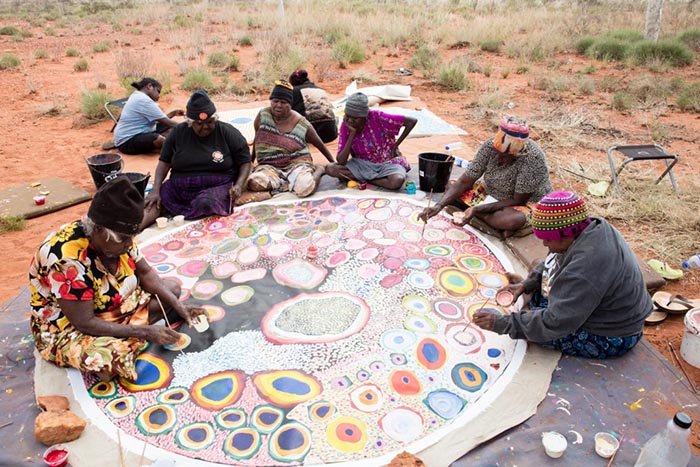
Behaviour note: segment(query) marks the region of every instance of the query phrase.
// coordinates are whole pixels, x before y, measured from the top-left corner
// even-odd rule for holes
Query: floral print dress
[[[112,275],[97,257],[97,252],[86,235],[80,222],[73,222],[48,235],[31,261],[29,273],[32,311],[31,328],[36,347],[43,358],[62,367],[72,367],[84,372],[116,374],[132,381],[136,379],[135,359],[139,352],[145,348],[146,343],[143,339],[85,335],[77,330],[63,313],[58,300],[76,300],[90,301],[98,318],[122,324],[143,325],[148,324],[148,304],[150,296],[139,287],[136,273],[136,262],[142,258],[135,243],[120,257],[117,272]]]

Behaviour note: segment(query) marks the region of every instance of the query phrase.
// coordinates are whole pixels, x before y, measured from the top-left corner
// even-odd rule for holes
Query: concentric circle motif
[[[439,269],[436,276],[437,286],[450,297],[459,298],[465,298],[471,293],[475,286],[474,280],[472,279],[471,275],[457,268],[451,267],[447,267]]]
[[[470,320],[472,319],[474,314],[475,313],[480,311],[486,313],[491,313],[501,316],[506,314],[503,308],[497,305],[486,304],[477,302],[472,304],[467,307],[467,314]]]
[[[223,450],[226,455],[236,460],[246,460],[256,455],[261,445],[261,436],[257,431],[251,428],[242,427],[237,429],[229,434],[224,441]]]
[[[418,333],[435,333],[437,330],[437,326],[428,316],[415,314],[410,314],[405,318],[403,323],[405,328],[410,331]]]
[[[426,259],[422,258],[410,258],[404,261],[404,266],[410,269],[422,271],[429,269],[430,265],[430,261]]]
[[[136,404],[136,399],[134,395],[130,395],[119,397],[114,399],[105,405],[105,410],[110,417],[115,418],[122,418],[130,415],[134,411]]]
[[[359,382],[363,382],[368,380],[370,378],[371,374],[370,372],[365,369],[360,369],[360,370],[356,372],[356,378]]]
[[[202,300],[204,301],[209,300],[220,293],[223,288],[223,283],[218,280],[200,280],[192,287],[191,292],[192,297],[198,300]]]
[[[423,401],[426,406],[433,412],[442,418],[448,420],[454,419],[456,417],[460,414],[465,405],[465,401],[457,395],[445,389],[440,389],[429,393]]]
[[[479,295],[480,295],[486,299],[492,300],[495,301],[498,292],[497,289],[482,286],[478,288]]]
[[[328,220],[326,220],[322,222],[316,227],[317,232],[328,233],[333,232],[338,229],[338,223],[336,222],[332,222]]]
[[[430,303],[428,299],[422,296],[414,294],[410,294],[403,297],[402,302],[402,307],[412,312],[420,314],[427,314],[430,310]]]
[[[212,247],[212,254],[218,256],[223,256],[235,251],[240,245],[240,240],[236,239],[227,239],[217,244]]]
[[[265,235],[260,235],[256,236],[254,241],[253,242],[256,246],[262,247],[266,246],[271,243],[272,239],[272,237],[268,234],[263,234]]]
[[[171,240],[163,245],[163,249],[170,251],[177,251],[181,250],[184,246],[185,245],[183,241],[179,240]]]
[[[492,268],[492,263],[487,259],[470,255],[461,255],[454,258],[455,265],[459,268],[467,271],[472,272],[484,271]]]
[[[198,277],[202,275],[206,270],[209,265],[207,262],[200,260],[192,260],[177,268],[177,272],[181,275],[188,277]]]
[[[502,287],[508,284],[507,277],[503,274],[489,272],[485,272],[476,274],[476,280],[481,284],[485,286],[497,289]]]
[[[407,358],[405,354],[399,353],[391,353],[390,355],[390,359],[392,363],[396,366],[402,366],[406,364],[407,362]]]
[[[248,210],[249,215],[259,219],[263,219],[270,216],[274,214],[274,208],[271,206],[263,204],[258,204],[260,205],[250,207]]]
[[[389,257],[384,260],[383,265],[386,269],[394,271],[394,270],[398,270],[403,266],[403,262],[400,258]]]
[[[194,258],[200,256],[204,256],[210,254],[210,248],[205,246],[191,246],[186,248],[175,254],[176,257],[183,258]]]
[[[383,198],[379,198],[374,201],[374,207],[377,208],[382,208],[389,205],[390,204],[390,200]]]
[[[362,235],[366,238],[371,240],[373,239],[382,238],[384,235],[382,231],[377,229],[368,229],[364,231],[363,230]]]
[[[162,250],[162,246],[159,242],[155,242],[148,245],[146,245],[140,248],[141,253],[145,255],[149,255],[156,252]]]
[[[188,334],[180,333],[180,337],[176,343],[171,345],[166,345],[162,346],[167,350],[174,351],[179,351],[183,350],[188,347],[191,343],[191,338]]]
[[[247,419],[247,414],[243,409],[230,407],[224,409],[215,416],[215,421],[218,427],[225,430],[233,430],[246,425]]]
[[[399,246],[389,246],[384,249],[384,254],[389,257],[402,258],[406,257],[406,253],[407,254],[405,249]]]
[[[454,249],[452,246],[439,244],[431,244],[423,248],[423,251],[426,255],[440,257],[445,257],[449,256],[454,253]]]
[[[356,250],[360,250],[366,247],[368,243],[358,238],[350,238],[345,242],[344,247],[348,250],[354,251]]]
[[[232,283],[242,283],[260,280],[264,278],[267,273],[267,268],[252,268],[246,270],[235,273],[232,275],[231,280]]]
[[[166,254],[162,252],[156,252],[156,253],[145,255],[146,258],[149,263],[154,264],[160,263],[168,258],[167,254]]]
[[[407,407],[399,407],[389,412],[379,420],[379,426],[387,436],[399,442],[406,443],[413,441],[423,433],[423,417],[417,412]]]
[[[111,381],[99,381],[92,385],[88,390],[91,397],[98,399],[105,399],[113,397],[117,393],[118,387],[115,381],[113,380]]]
[[[308,227],[297,227],[289,229],[285,232],[285,236],[291,240],[300,240],[308,237],[311,233],[312,229]]]
[[[416,288],[423,289],[427,290],[432,288],[434,284],[434,280],[431,275],[424,271],[411,271],[407,278],[408,283],[412,286]]]
[[[270,436],[268,443],[268,451],[271,457],[278,461],[285,462],[285,463],[303,460],[308,453],[311,447],[311,433],[309,429],[300,423],[296,422],[285,423]]]
[[[386,366],[386,364],[382,361],[378,360],[371,363],[370,364],[370,370],[377,373],[383,371]]]
[[[443,367],[447,360],[447,354],[446,350],[442,344],[433,338],[426,338],[420,341],[416,349],[416,358],[420,365],[429,370],[437,370]]]
[[[323,267],[306,261],[300,258],[296,258],[288,262],[277,265],[273,270],[273,277],[279,284],[301,289],[311,289],[317,287],[325,278],[327,274],[327,270]]]
[[[161,392],[156,398],[157,401],[162,404],[167,404],[176,405],[181,404],[189,400],[189,392],[187,388],[183,387],[175,386],[176,387],[171,387]]]
[[[448,325],[445,331],[445,335],[450,345],[455,347],[467,354],[475,353],[480,350],[485,341],[485,337],[478,326],[471,324],[467,325],[466,323],[454,323],[449,325]]]
[[[334,253],[329,257],[325,263],[327,267],[334,268],[346,263],[351,257],[350,253],[346,251],[339,251]]]
[[[367,428],[364,422],[357,418],[349,416],[340,416],[327,425],[326,430],[326,435],[328,443],[336,449],[342,452],[358,452],[364,449],[367,442]]]
[[[407,230],[403,230],[399,233],[399,237],[402,241],[415,243],[420,241],[421,237],[420,232],[414,230],[410,230],[406,229]]]
[[[272,432],[283,422],[284,416],[284,411],[280,408],[268,405],[260,405],[255,408],[251,414],[250,421],[250,425],[262,434],[266,434]]]
[[[470,236],[465,230],[454,228],[450,228],[446,233],[446,238],[450,240],[463,241],[469,240]]]
[[[314,398],[320,394],[322,390],[322,386],[316,378],[299,370],[282,370],[257,373],[252,378],[255,387],[261,397],[268,402],[278,407],[290,408]]]
[[[177,422],[177,415],[175,409],[171,406],[167,404],[158,404],[146,408],[137,415],[135,422],[142,434],[149,436],[155,436],[168,433],[173,429]]]
[[[281,258],[285,256],[293,250],[293,246],[289,243],[285,242],[276,242],[266,246],[264,250],[266,256],[274,258]]]
[[[236,235],[240,238],[247,238],[252,237],[257,234],[258,228],[256,225],[243,225],[245,226],[241,226],[236,229]]]
[[[368,383],[357,387],[351,391],[349,396],[351,406],[356,409],[367,413],[374,412],[383,408],[384,396],[380,387],[374,384]]]
[[[413,332],[403,329],[390,329],[383,333],[380,339],[381,345],[387,350],[395,352],[404,352],[411,349],[417,340],[416,336]]]
[[[371,221],[385,221],[389,219],[392,214],[392,210],[387,207],[382,207],[384,208],[379,208],[368,211],[365,215],[366,218]]]
[[[249,265],[255,263],[260,258],[261,254],[261,250],[258,246],[253,244],[244,248],[238,252],[238,256],[237,259],[240,264],[245,265]]]
[[[236,262],[230,261],[226,261],[219,264],[211,266],[211,270],[213,275],[216,279],[224,279],[229,277],[240,270],[240,266]]]
[[[481,256],[485,256],[489,255],[489,250],[485,246],[471,243],[462,243],[462,251],[469,255]]]
[[[221,320],[225,315],[225,311],[222,307],[214,305],[207,304],[202,306],[206,313],[209,323]]]
[[[337,412],[337,408],[331,403],[327,401],[320,401],[312,404],[308,409],[308,413],[309,419],[315,422],[322,422],[329,419],[331,417]]]
[[[380,281],[380,285],[385,288],[389,289],[397,285],[402,281],[404,276],[400,274],[388,274]]]
[[[240,285],[228,289],[221,293],[220,298],[226,305],[231,306],[239,305],[248,302],[253,296],[255,292],[253,288],[249,286],[245,285]]]
[[[128,391],[133,392],[147,391],[166,387],[170,382],[173,376],[172,369],[169,363],[163,359],[155,355],[148,353],[142,353],[137,358],[135,362],[135,367],[137,374],[137,380],[132,382],[123,378],[119,378],[119,384]]]
[[[163,263],[161,264],[153,264],[152,266],[156,271],[157,273],[162,274],[166,274],[174,270],[175,269],[175,265],[171,263]]]
[[[371,199],[362,199],[364,200],[360,200],[357,204],[357,208],[363,210],[369,208],[373,205],[373,200]]]
[[[206,422],[194,422],[180,427],[175,434],[175,441],[181,448],[192,451],[200,451],[210,446],[216,440],[216,433],[212,425]]]
[[[487,374],[479,367],[472,363],[459,363],[453,367],[451,374],[453,383],[461,389],[471,392],[476,392],[480,390],[488,378]]]
[[[407,370],[395,370],[390,374],[389,381],[391,386],[394,391],[403,396],[407,396],[416,395],[422,392],[422,385],[420,381],[413,371]]]
[[[383,246],[389,246],[393,245],[397,243],[396,239],[392,238],[378,238],[380,239],[375,239],[373,242],[378,245]]]
[[[440,241],[444,239],[445,235],[443,231],[435,228],[426,228],[423,234],[423,238],[427,241],[431,242]]]
[[[432,302],[432,308],[436,314],[438,314],[441,318],[452,321],[455,320],[462,319],[463,315],[463,310],[461,306],[455,301],[450,300],[440,298],[442,299],[437,299]]]
[[[190,394],[193,402],[204,409],[218,411],[236,402],[244,389],[246,376],[244,372],[229,370],[208,375],[197,380],[191,385]]]
[[[361,250],[355,255],[357,259],[368,261],[372,260],[378,256],[380,251],[376,248],[366,248],[362,250]],[[349,258],[349,253],[348,256]]]

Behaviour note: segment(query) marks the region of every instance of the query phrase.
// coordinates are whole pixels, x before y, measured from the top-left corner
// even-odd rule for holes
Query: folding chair
[[[613,182],[617,190],[619,190],[618,177],[626,165],[634,161],[647,160],[663,160],[666,165],[666,169],[659,177],[655,183],[658,184],[668,173],[674,192],[678,195],[678,190],[675,178],[671,168],[678,162],[678,156],[668,154],[662,146],[651,144],[647,145],[639,145],[613,146],[608,149],[607,153],[612,175]],[[617,169],[612,156],[614,151],[618,151],[622,153],[627,157]]]
[[[110,108],[110,107],[122,109],[127,101],[129,97],[124,97],[126,98],[122,98],[115,100],[106,102],[104,105],[104,109],[111,119],[113,120],[114,124],[110,131],[113,132],[116,127],[117,123],[118,123],[119,117],[114,114]]]

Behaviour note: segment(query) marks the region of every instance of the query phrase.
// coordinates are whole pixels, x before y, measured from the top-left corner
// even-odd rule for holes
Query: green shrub
[[[634,105],[634,98],[626,92],[618,92],[613,95],[611,103],[612,109],[620,111],[627,111],[631,109]]]
[[[92,48],[93,52],[98,53],[107,52],[111,47],[111,45],[109,41],[104,40],[99,42],[95,43]]]
[[[253,42],[253,37],[249,35],[243,35],[238,41],[239,45],[244,46],[252,46]]]
[[[479,43],[480,50],[493,53],[498,53],[503,43],[501,39],[488,39]]]
[[[20,30],[14,26],[10,25],[6,26],[4,26],[0,27],[0,35],[14,36],[20,33]]]
[[[48,28],[46,28],[45,33],[47,36],[55,36],[57,35],[57,31],[54,28],[50,27]]]
[[[112,100],[111,97],[101,90],[96,90],[92,91],[81,91],[80,96],[80,111],[83,117],[89,120],[94,120],[94,121],[106,119],[108,116],[104,109],[104,104],[108,101]]]
[[[467,72],[464,66],[458,63],[450,63],[440,69],[438,77],[438,84],[446,89],[457,92],[469,89],[470,85],[467,75]]]
[[[323,36],[324,43],[330,45],[335,44],[340,41],[347,37],[347,31],[338,27],[335,27],[325,32]]]
[[[216,91],[216,86],[210,74],[206,70],[198,69],[192,69],[186,72],[183,82],[181,86],[183,89],[191,92],[202,89],[208,92]]]
[[[80,52],[75,48],[70,47],[72,48],[66,48],[66,56],[71,57],[76,57],[80,55]]]
[[[74,62],[73,67],[74,71],[79,72],[87,71],[89,69],[89,65],[87,59],[83,57],[81,57]]]
[[[589,96],[594,94],[595,90],[595,85],[594,81],[588,78],[582,78],[578,84],[578,90],[579,94]]]
[[[15,54],[9,53],[5,53],[0,56],[0,70],[8,70],[13,69],[19,66],[21,62],[19,58]]]
[[[348,63],[362,63],[365,59],[365,53],[362,45],[359,43],[350,39],[344,39],[337,42],[333,47],[332,53],[331,55],[333,60],[337,61],[342,68]]]
[[[595,38],[586,36],[580,39],[576,42],[575,47],[577,53],[581,55],[585,55],[593,44],[596,42]]]
[[[14,216],[4,215],[0,217],[0,235],[8,232],[19,231],[24,230],[26,226],[25,219],[21,216]]]
[[[644,39],[644,36],[642,32],[635,29],[620,29],[622,30],[611,31],[606,34],[607,37],[624,42],[631,43],[640,41]]]
[[[692,111],[700,114],[700,83],[691,83],[683,88],[678,95],[676,102],[680,109],[687,111]]]
[[[44,49],[37,49],[34,53],[34,57],[37,59],[44,59],[48,57],[48,54],[46,50]]]
[[[631,54],[637,64],[648,64],[659,61],[675,67],[682,67],[690,65],[694,62],[694,54],[683,43],[674,41],[660,41],[656,42],[648,41],[641,41],[634,45],[631,51]]]
[[[418,70],[427,75],[433,74],[440,64],[440,56],[435,48],[424,44],[417,49],[409,60],[408,65],[410,68]]]
[[[184,28],[192,26],[194,23],[193,19],[186,15],[181,14],[177,14],[174,19],[174,23],[178,26]]]
[[[591,64],[581,70],[581,74],[586,74],[586,75],[595,73],[597,70],[595,66]]]
[[[233,55],[223,52],[212,52],[208,57],[208,66],[214,68],[222,69],[226,71],[238,71],[240,64],[240,60],[237,56]]]
[[[629,44],[613,38],[605,38],[597,40],[593,45],[589,47],[588,52],[592,57],[600,60],[619,61],[623,60],[627,56],[629,49]]]
[[[676,39],[695,51],[700,51],[700,28],[695,28],[682,31]]]

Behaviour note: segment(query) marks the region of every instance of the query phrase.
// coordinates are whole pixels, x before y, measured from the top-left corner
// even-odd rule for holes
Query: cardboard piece
[[[0,190],[0,216],[19,216],[29,219],[53,212],[64,208],[90,200],[92,195],[81,189],[58,177],[54,177],[46,179],[15,186]],[[45,203],[41,205],[34,204],[34,196],[45,195]]]

